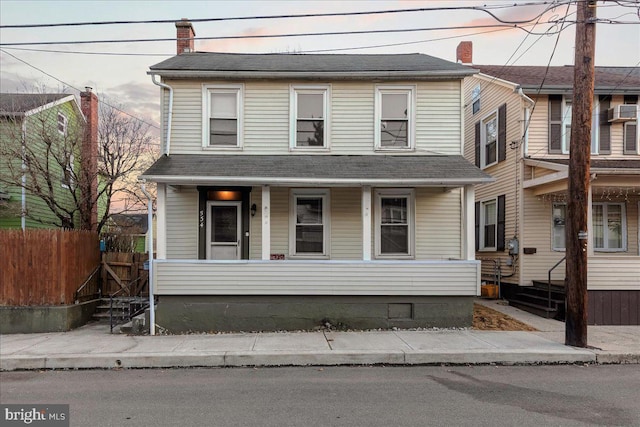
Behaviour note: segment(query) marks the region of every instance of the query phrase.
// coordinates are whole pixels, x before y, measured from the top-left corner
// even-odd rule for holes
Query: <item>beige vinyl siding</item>
[[[290,84],[281,82],[245,82],[243,106],[243,154],[289,154],[289,112]],[[368,82],[319,82],[331,85],[329,134],[330,154],[374,154],[375,84]],[[461,134],[460,83],[455,81],[421,82],[417,84],[416,115],[416,151],[411,153],[420,155],[437,154],[461,154],[460,143]],[[174,88],[174,99],[171,141],[171,154],[202,154],[202,84],[233,84],[238,82],[168,80],[168,84]],[[204,153],[229,154],[239,154],[237,150],[219,150],[207,149]],[[163,94],[164,111],[168,110],[168,96]],[[398,85],[412,85],[412,82],[397,82]],[[309,82],[290,82],[295,85],[303,85]],[[313,150],[300,150],[305,153]]]
[[[408,295],[476,296],[479,264],[475,261],[379,261],[374,263],[361,261],[344,262],[326,261],[292,261],[284,262],[250,261],[231,262],[217,261],[192,261],[156,260],[153,268],[157,295]]]
[[[430,82],[420,83],[418,87],[416,129],[416,154],[435,154],[462,155],[460,144],[461,138],[461,86],[459,81],[445,81],[443,82]]]
[[[628,256],[624,257],[618,256],[598,256],[589,258],[588,265],[588,290],[640,290],[640,256]],[[615,271],[615,276],[611,273]]]
[[[166,253],[167,259],[198,259],[198,193],[195,189],[183,188],[177,191],[168,186],[166,193]]]
[[[459,259],[461,255],[461,234],[460,230],[461,218],[461,189],[454,189],[446,192],[441,188],[418,188],[416,192],[416,259],[422,260],[449,259]]]
[[[506,159],[483,170],[497,180],[493,183],[476,186],[475,195],[476,202],[494,199],[501,195],[505,195],[505,244],[516,235],[516,221],[520,221],[516,216],[516,195],[520,199],[519,190],[516,184],[521,174],[522,163],[520,158],[521,146],[517,149],[511,149],[509,144],[513,141],[521,142],[524,129],[524,105],[521,97],[510,88],[496,82],[474,77],[465,79],[464,88],[465,98],[465,159],[475,164],[475,124],[497,111],[502,104],[507,103],[506,132]],[[512,267],[506,267],[506,261],[509,257],[507,249],[503,252],[487,251],[480,251],[476,253],[476,258],[489,260],[500,259],[503,275],[509,275],[514,272]],[[472,114],[472,106],[471,95],[472,91],[479,83],[481,87],[480,109],[476,114]],[[509,280],[513,282],[518,282],[519,270],[522,264],[522,259],[517,259],[515,273]],[[492,271],[494,264],[490,261],[483,261],[483,272]],[[523,232],[522,224],[518,225],[518,233]],[[518,236],[522,248],[522,236]]]
[[[362,193],[360,188],[333,188],[330,195],[331,209],[330,219],[331,241],[331,259],[338,260],[362,260],[362,212],[361,203]]]
[[[271,215],[270,219],[271,223],[271,247],[270,254],[284,254],[287,259],[289,255],[289,188],[275,187],[271,187],[270,195],[271,207]]]
[[[523,270],[522,275],[523,285],[530,285],[532,280],[546,280],[549,269],[565,256],[565,251],[552,251],[552,209],[553,201],[549,198],[536,197],[531,190],[524,190],[524,222],[523,235],[520,243],[521,247],[536,248],[536,254],[523,254],[522,265]],[[552,275],[552,280],[565,280],[565,266],[563,264],[555,269]]]

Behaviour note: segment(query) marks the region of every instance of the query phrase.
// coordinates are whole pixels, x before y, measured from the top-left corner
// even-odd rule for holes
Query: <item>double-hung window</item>
[[[68,122],[67,118],[63,113],[59,112],[58,111],[57,118],[57,127],[58,131],[61,135],[66,136],[67,134],[67,130]]]
[[[375,123],[375,148],[383,150],[413,149],[415,145],[414,139],[415,117],[415,94],[416,90],[414,86],[376,86],[376,92]]]
[[[549,97],[549,153],[557,153],[568,154],[570,150],[571,129],[572,117],[572,99],[565,96],[553,95]],[[599,101],[596,97],[594,100],[591,135],[591,154],[598,154],[599,150],[599,142],[600,132],[599,128],[600,120],[600,114]]]
[[[291,124],[290,147],[293,149],[321,149],[329,147],[328,134],[329,136],[329,108],[330,86],[291,86],[290,93],[290,108]]]
[[[412,257],[414,253],[414,193],[410,190],[380,190],[376,192],[376,199],[375,222],[376,228],[375,239],[376,257],[381,258],[403,258]]]
[[[69,154],[66,159],[64,167],[62,180],[61,185],[64,188],[73,188],[75,183],[74,174],[74,166],[75,158],[73,154]]]
[[[318,258],[324,258],[328,257],[329,253],[328,249],[329,245],[329,194],[328,190],[293,190],[291,194],[290,237],[290,256],[296,256]]]
[[[593,244],[594,250],[601,251],[626,251],[626,221],[624,203],[593,203],[592,210]]]
[[[493,114],[482,120],[481,137],[481,167],[484,168],[497,163],[497,155],[498,147],[497,143],[498,137],[498,115],[496,111]]]
[[[203,117],[203,147],[208,148],[237,148],[242,147],[242,111],[243,89],[242,85],[203,85],[203,104],[204,108]]]
[[[493,199],[487,201],[481,202],[480,217],[480,250],[495,251],[497,246],[497,199]]]

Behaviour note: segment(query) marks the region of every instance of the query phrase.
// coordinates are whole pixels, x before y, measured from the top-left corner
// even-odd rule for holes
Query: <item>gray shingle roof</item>
[[[70,94],[51,93],[47,94],[2,93],[0,96],[0,116],[18,116],[39,107],[69,96]]]
[[[293,185],[299,184],[316,185],[372,185],[383,186],[406,185],[452,185],[474,184],[494,181],[489,175],[480,170],[460,156],[441,156],[341,155],[203,155],[179,155],[163,156],[140,177],[152,181],[179,184],[203,185],[207,184],[242,185],[257,185],[270,184]]]
[[[574,66],[553,66],[545,73],[547,66],[512,66],[490,65],[472,65],[482,73],[518,84],[525,90],[537,90],[544,80],[543,92],[555,89],[573,90]],[[596,66],[595,71],[595,91],[603,90],[603,91],[615,89],[620,92],[640,91],[640,67],[604,67]]]
[[[385,77],[399,76],[406,77],[438,78],[447,77],[463,77],[478,71],[460,64],[423,54],[275,54],[206,53],[197,52],[178,55],[150,67],[150,74],[158,74],[171,77],[183,77],[213,75],[222,75],[246,78],[282,78],[318,76],[323,77],[335,77],[355,79],[374,76]]]

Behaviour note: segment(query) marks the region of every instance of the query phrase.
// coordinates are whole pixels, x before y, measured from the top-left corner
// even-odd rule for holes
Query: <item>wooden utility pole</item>
[[[588,224],[591,136],[594,87],[595,35],[596,0],[579,0],[577,4],[577,18],[575,42],[574,79],[573,91],[568,193],[566,237],[566,309],[565,340],[566,346],[587,347],[587,294]]]

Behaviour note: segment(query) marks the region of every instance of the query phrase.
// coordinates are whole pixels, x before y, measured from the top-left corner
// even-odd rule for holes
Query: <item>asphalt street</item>
[[[0,377],[0,403],[70,403],[71,426],[416,426],[582,426],[587,425],[640,426],[639,386],[640,382],[640,365],[497,366],[329,367],[175,369],[1,372]]]

